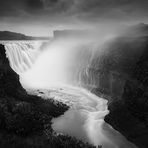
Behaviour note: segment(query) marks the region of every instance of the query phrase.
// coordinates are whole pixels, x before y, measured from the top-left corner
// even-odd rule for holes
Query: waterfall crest
[[[34,42],[23,42],[19,41],[21,42],[10,42],[4,43],[4,44],[6,51],[6,56],[8,57],[10,64],[11,68],[16,72],[19,74],[24,72],[31,68],[36,59],[39,52],[40,43]]]

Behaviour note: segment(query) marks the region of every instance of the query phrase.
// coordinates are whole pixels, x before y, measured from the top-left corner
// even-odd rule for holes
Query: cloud
[[[124,19],[130,19],[134,18],[138,19],[138,17],[148,17],[148,9],[147,11],[148,5],[148,1],[144,0],[105,0],[101,1],[103,0],[75,0],[72,8],[70,11],[72,10],[72,14],[73,13],[82,19],[92,20],[107,19],[115,19],[119,20]]]
[[[49,15],[53,14],[60,15],[61,13],[67,15],[73,15],[83,17],[84,15],[84,18],[88,17],[88,19],[91,18],[105,17],[106,18],[113,17],[118,18],[122,17],[137,16],[142,15],[147,16],[147,12],[148,2],[147,0],[129,0],[100,0],[10,0],[0,0],[0,8],[1,16],[10,16],[15,14],[21,10],[33,15],[38,14],[36,15],[42,14]]]
[[[148,22],[148,1],[146,0],[90,0],[0,0],[0,16],[1,22],[5,22],[10,23],[12,22],[31,23],[31,26],[33,23],[38,24],[43,24],[47,26],[58,26],[62,25],[61,26],[88,24],[103,23],[107,21],[111,23],[111,22],[115,22],[119,23],[124,22],[135,22],[133,21],[140,22]]]

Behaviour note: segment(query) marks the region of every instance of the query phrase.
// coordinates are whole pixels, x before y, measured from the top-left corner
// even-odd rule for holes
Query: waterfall
[[[49,45],[40,55],[38,59],[32,68],[22,75],[22,80],[24,84],[27,82],[27,87],[38,88],[50,88],[51,86],[55,87],[65,85],[71,85],[79,87],[83,87],[90,90],[95,87],[95,75],[94,75],[92,70],[91,69],[91,62],[93,58],[94,54],[93,48],[94,48],[93,44],[80,43],[80,42],[77,43],[73,41],[69,40],[65,42],[61,41],[54,42]]]
[[[96,146],[101,144],[105,148],[136,148],[136,146],[131,143],[123,136],[119,132],[114,129],[107,123],[104,120],[105,117],[109,112],[107,105],[107,100],[104,99],[92,94],[90,90],[95,87],[97,78],[91,66],[92,61],[96,53],[92,44],[86,44],[86,42],[76,41],[72,41],[67,39],[60,41],[56,41],[47,46],[44,51],[40,52],[40,56],[36,60],[36,48],[30,44],[26,43],[13,43],[5,44],[6,52],[10,62],[11,66],[16,72],[20,72],[21,83],[26,87],[47,89],[51,92],[48,94],[41,94],[46,96],[46,98],[59,98],[65,102],[70,102],[71,106],[69,110],[67,111],[61,116],[52,120],[53,124],[52,125],[53,129],[57,132],[67,134],[78,138],[87,142],[91,143]],[[35,58],[36,62],[34,63]],[[55,89],[55,91],[51,90]]]
[[[13,41],[15,42],[8,42],[4,43],[4,44],[6,51],[6,56],[8,57],[10,64],[11,68],[16,72],[19,74],[20,74],[26,71],[31,68],[37,58],[37,56],[39,53],[39,48],[41,44],[41,43],[33,41],[32,42],[30,41],[31,42],[15,41],[17,42]]]
[[[27,85],[33,88],[39,88],[48,89],[50,93],[45,94],[46,98],[58,98],[64,102],[70,102],[70,109],[61,116],[52,120],[53,124],[51,125],[56,132],[70,135],[82,140],[93,144],[96,146],[101,145],[105,148],[136,148],[136,146],[131,143],[123,136],[117,131],[104,121],[105,116],[109,113],[107,105],[107,100],[99,97],[91,93],[91,89],[96,86],[97,77],[93,70],[92,63],[93,59],[99,51],[95,50],[93,45],[91,44],[82,43],[78,41],[64,40],[52,43],[48,46],[46,50],[42,53],[33,67],[25,73],[22,77],[22,82],[24,85],[27,81]],[[53,92],[52,89],[56,89]]]

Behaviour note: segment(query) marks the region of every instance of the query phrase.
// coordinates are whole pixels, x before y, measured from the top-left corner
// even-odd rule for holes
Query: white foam
[[[52,120],[53,123],[52,126],[55,131],[59,133],[62,133],[77,137],[78,138],[86,142],[88,142],[95,145],[95,146],[100,145],[101,145],[105,148],[136,148],[136,146],[131,143],[123,136],[117,131],[104,121],[104,117],[109,113],[107,106],[107,101],[104,99],[100,98],[88,91],[82,88],[70,87],[68,90],[68,88],[61,90],[60,94],[61,93],[66,93],[70,95],[74,95],[74,99],[73,97],[69,97],[63,96],[63,98],[67,99],[72,100],[72,107],[61,116]]]

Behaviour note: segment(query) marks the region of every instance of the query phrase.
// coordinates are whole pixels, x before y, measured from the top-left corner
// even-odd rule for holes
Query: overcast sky
[[[148,23],[148,0],[0,0],[0,30],[8,30],[25,33],[25,34],[32,35],[40,36],[47,35],[52,35],[52,30],[56,29],[77,28],[85,28],[93,26],[96,26],[100,24],[130,24],[134,23],[143,22]]]

